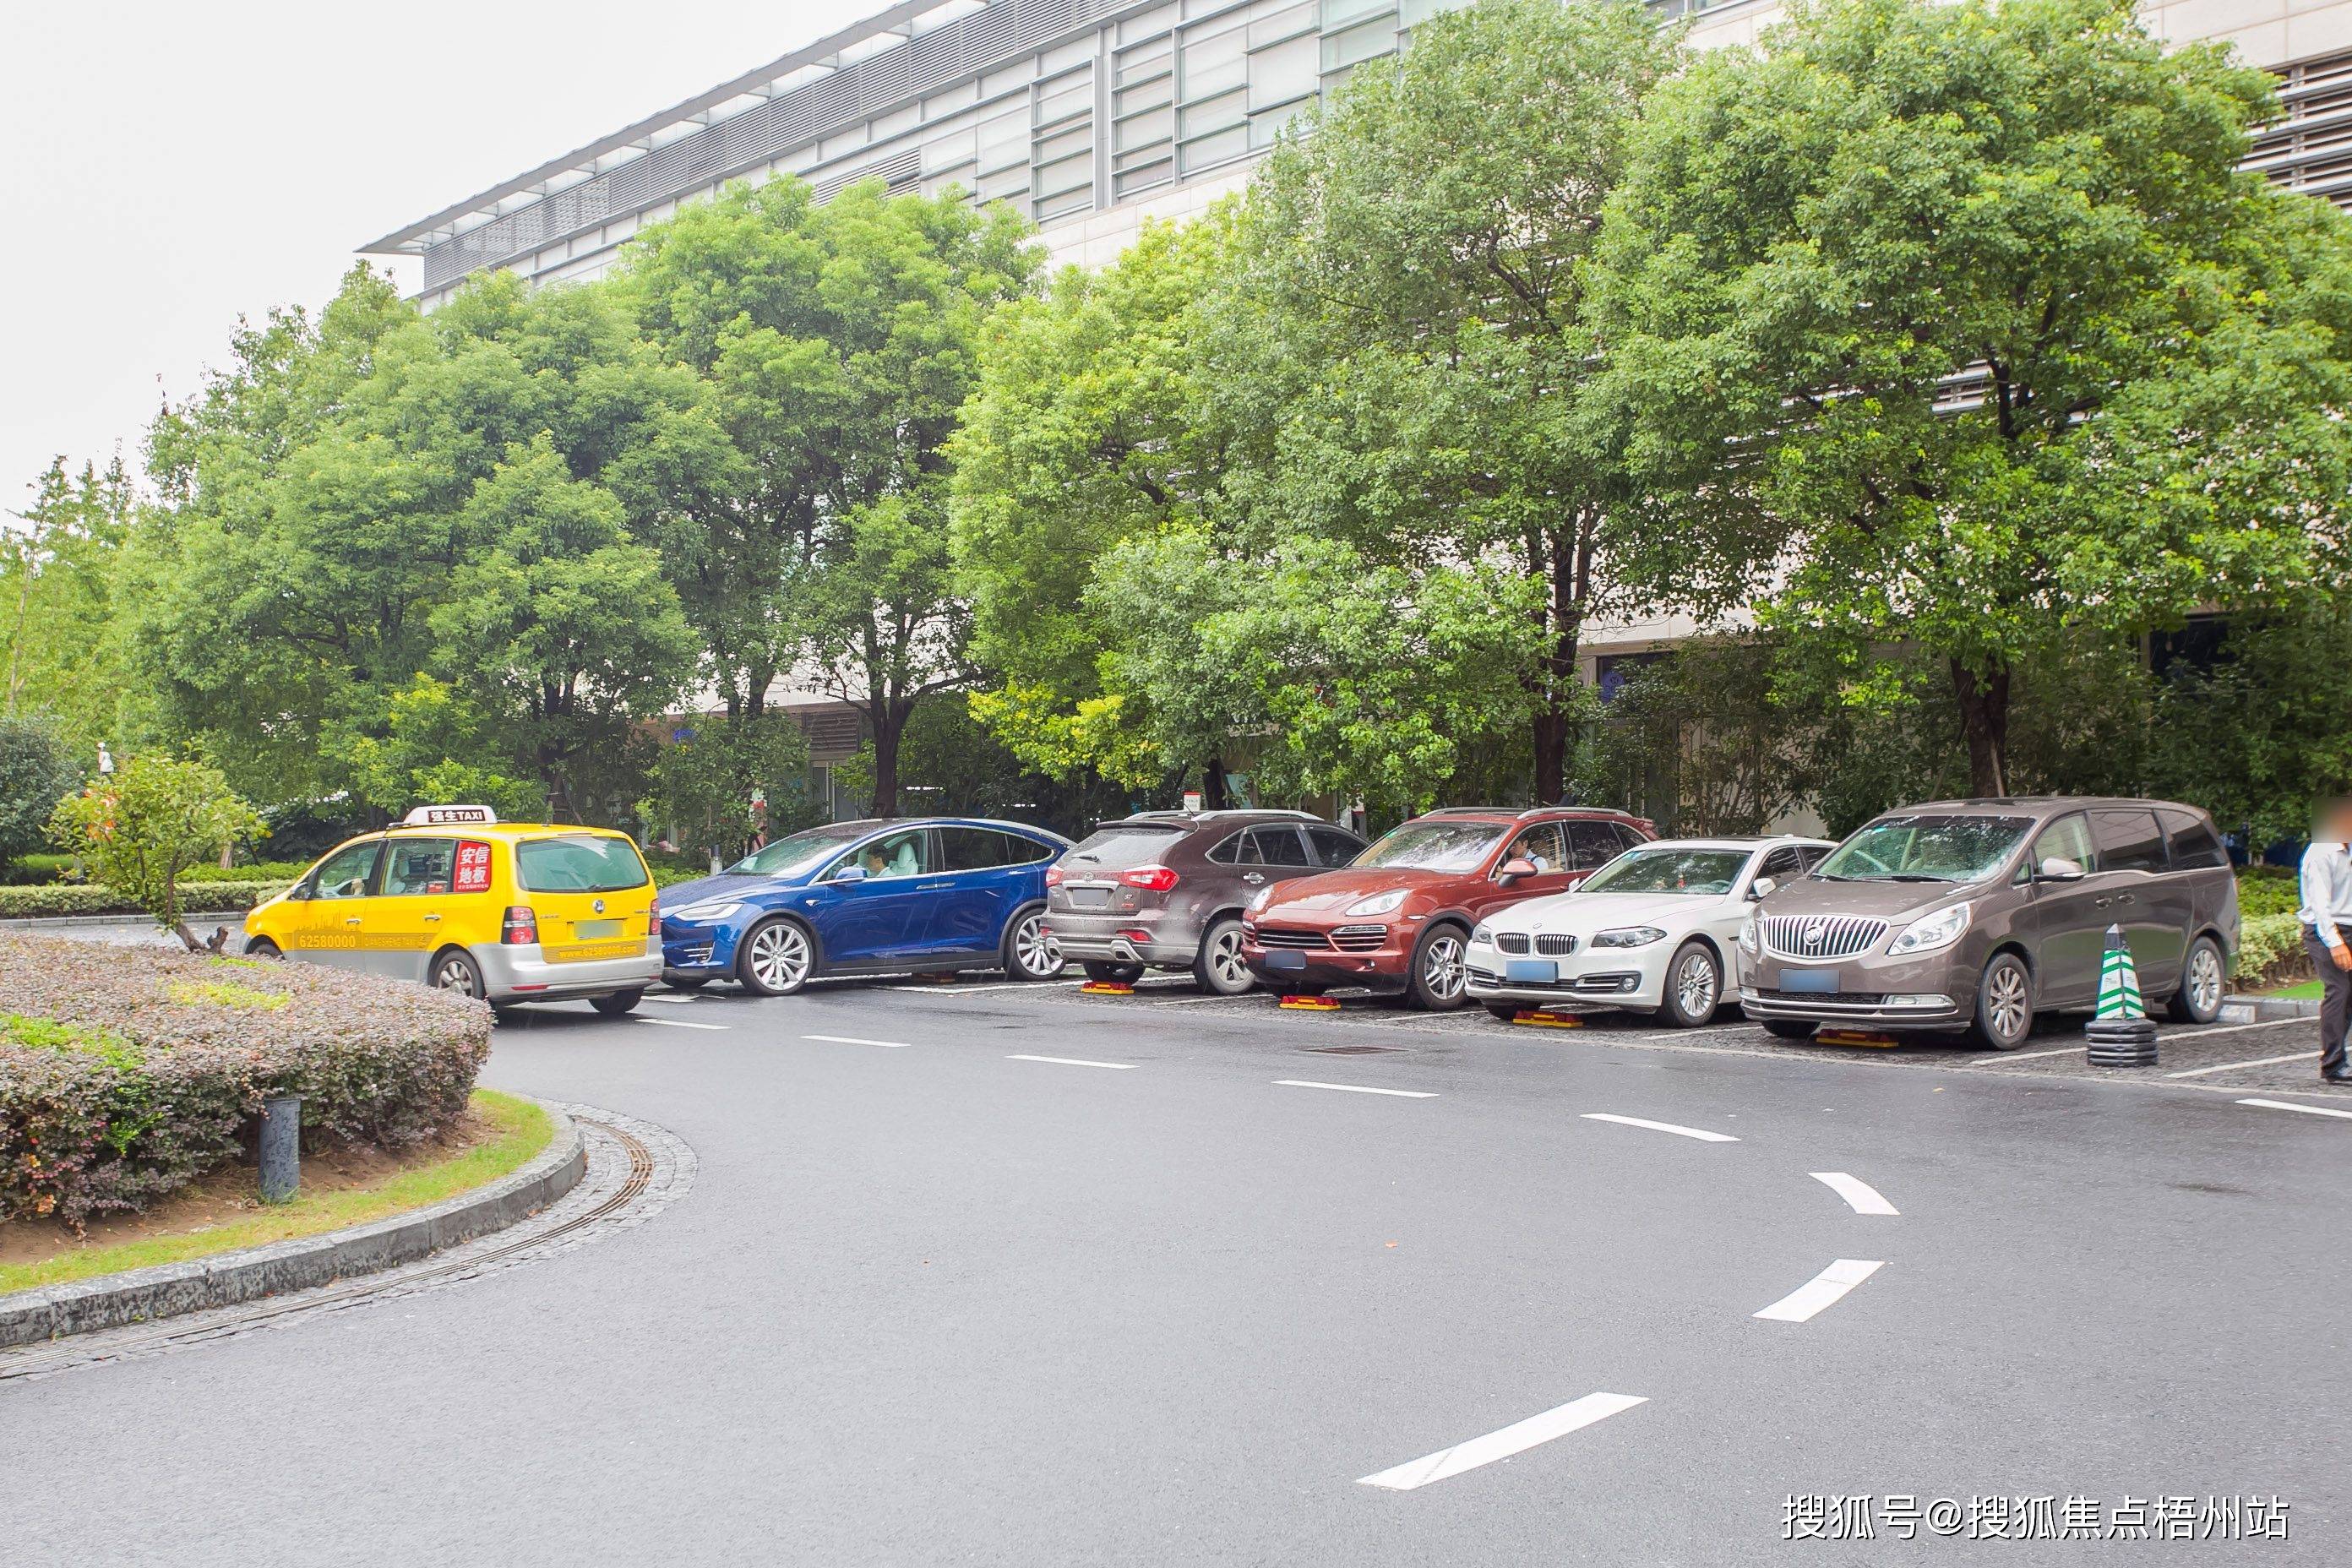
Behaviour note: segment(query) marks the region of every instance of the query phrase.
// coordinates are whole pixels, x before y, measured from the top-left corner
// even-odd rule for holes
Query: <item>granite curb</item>
[[[2320,1004],[2316,1001],[2239,994],[2226,996],[2218,1022],[2239,1024],[2318,1017]]]
[[[144,913],[112,913],[61,916],[7,917],[0,920],[0,931],[31,931],[147,925],[163,931],[152,915]],[[253,911],[248,910],[183,912],[182,920],[193,928],[207,923],[240,923]]]
[[[394,1267],[517,1223],[564,1196],[581,1180],[586,1166],[585,1142],[576,1122],[562,1112],[539,1101],[555,1125],[548,1147],[520,1169],[493,1183],[426,1208],[347,1228],[203,1258],[0,1296],[0,1348],[26,1344],[69,1334],[235,1304]]]

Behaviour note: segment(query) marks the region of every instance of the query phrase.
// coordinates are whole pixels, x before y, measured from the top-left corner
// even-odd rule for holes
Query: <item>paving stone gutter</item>
[[[583,1134],[571,1118],[542,1104],[555,1127],[548,1146],[523,1167],[502,1178],[433,1206],[352,1227],[198,1258],[0,1296],[0,1348],[242,1302],[401,1265],[519,1222],[565,1195],[582,1179],[587,1160]]]

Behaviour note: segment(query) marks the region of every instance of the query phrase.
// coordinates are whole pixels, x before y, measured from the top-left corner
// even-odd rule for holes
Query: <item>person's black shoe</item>
[[[2340,1085],[2352,1085],[2352,1072],[2342,1072],[2331,1073],[2323,1071],[2321,1076],[2324,1082]]]

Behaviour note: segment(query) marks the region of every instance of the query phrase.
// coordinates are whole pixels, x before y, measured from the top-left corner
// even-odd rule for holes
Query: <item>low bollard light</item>
[[[2146,1016],[2134,962],[2122,927],[2112,924],[2107,931],[2095,1016],[2085,1026],[2086,1055],[2090,1065],[2105,1067],[2152,1067],[2158,1064],[2158,1032],[2154,1022]]]
[[[299,1181],[299,1144],[301,1098],[297,1095],[272,1096],[264,1102],[258,1142],[259,1192],[263,1202],[271,1204],[287,1203],[298,1196]]]

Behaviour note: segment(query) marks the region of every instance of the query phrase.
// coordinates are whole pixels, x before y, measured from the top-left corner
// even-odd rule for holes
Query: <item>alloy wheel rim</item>
[[[2192,957],[2190,973],[2190,999],[2193,1007],[2200,1013],[2210,1010],[2219,999],[2222,983],[2220,960],[2210,946],[2200,944]]]
[[[1220,934],[1211,950],[1211,967],[1213,974],[1222,983],[1228,985],[1238,985],[1246,973],[1241,956],[1241,939],[1238,931],[1228,931]]]
[[[796,985],[804,975],[807,961],[806,943],[796,929],[785,924],[768,928],[754,938],[751,957],[754,973],[764,984],[778,990]]]
[[[1458,939],[1447,935],[1438,937],[1431,942],[1423,965],[1423,982],[1432,994],[1442,999],[1450,999],[1461,990],[1464,981],[1461,943]]]
[[[1061,963],[1058,945],[1045,929],[1042,916],[1032,915],[1024,921],[1016,931],[1015,943],[1016,958],[1027,974],[1045,974]]]
[[[2021,1037],[2026,1015],[2025,983],[2022,972],[2013,964],[2005,964],[1996,971],[1989,993],[1991,1018],[1996,1032],[2002,1039],[2013,1039]]]
[[[1703,954],[1695,953],[1686,958],[1677,975],[1677,996],[1685,1016],[1697,1016],[1712,1008],[1717,988],[1717,981],[1712,963]]]
[[[462,991],[469,994],[473,992],[471,974],[462,962],[453,958],[443,963],[436,971],[436,984],[440,988]]]

